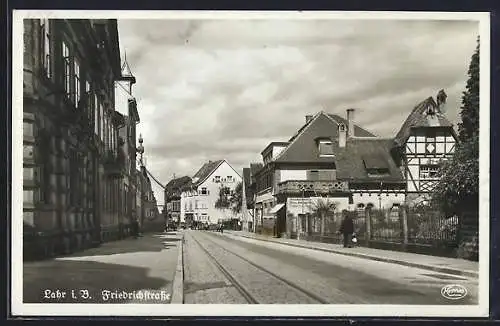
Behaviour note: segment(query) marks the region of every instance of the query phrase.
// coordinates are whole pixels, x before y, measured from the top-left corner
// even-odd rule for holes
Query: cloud
[[[410,111],[417,103],[444,88],[448,94],[450,120],[457,123],[461,94],[464,89],[469,62],[475,48],[479,23],[472,21],[361,20],[189,20],[171,19],[167,20],[119,20],[120,45],[137,80],[134,90],[141,119],[138,129],[143,135],[148,167],[159,180],[166,184],[173,176],[192,175],[208,160],[227,159],[237,171],[260,158],[260,151],[272,141],[286,141],[304,122],[304,116],[321,110],[344,115],[347,108],[356,108],[356,122],[382,137],[393,137]]]

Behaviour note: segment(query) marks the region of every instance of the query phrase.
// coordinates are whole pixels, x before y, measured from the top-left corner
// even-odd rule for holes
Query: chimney
[[[338,134],[339,148],[343,148],[346,146],[347,130],[346,125],[342,123],[340,123],[338,127]]]
[[[438,93],[436,97],[436,101],[438,109],[441,113],[445,113],[446,111],[446,104],[447,96],[444,90],[442,88]]]
[[[354,112],[355,110],[351,108],[346,110],[347,112],[347,119],[348,123],[347,130],[347,136],[350,137],[354,137],[354,121],[353,123],[354,117]]]
[[[306,120],[306,123],[310,122],[312,120],[313,116],[314,115],[307,115],[305,116]]]

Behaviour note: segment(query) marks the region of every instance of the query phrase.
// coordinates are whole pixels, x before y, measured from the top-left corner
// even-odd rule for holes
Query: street
[[[244,238],[226,233],[222,234],[208,231],[186,231],[184,246],[184,303],[215,304],[225,303],[240,304],[252,303],[269,304],[297,303],[304,304],[407,304],[430,305],[455,304],[477,304],[477,279],[463,276],[452,275],[399,265],[337,254]],[[441,288],[451,284],[461,284],[468,290],[465,298],[457,300],[446,299],[441,294]]]
[[[91,249],[65,257],[36,262],[25,262],[23,301],[27,303],[136,303],[163,304],[170,303],[176,294],[184,304],[413,304],[420,305],[477,304],[478,279],[473,277],[454,275],[324,251],[297,247],[243,236],[241,232],[223,232],[187,230],[186,231],[151,234],[136,239],[132,238],[104,244],[100,247]],[[441,295],[441,288],[452,284],[460,284],[467,289],[466,297],[450,301]],[[180,273],[184,279],[177,288],[173,285]],[[344,248],[350,250],[360,249],[366,252],[367,248]],[[179,259],[179,249],[183,254],[183,260]]]
[[[137,239],[132,238],[103,244],[99,247],[86,250],[69,256],[37,262],[25,262],[23,270],[23,303],[30,303],[170,303],[172,295],[172,285],[177,264],[180,234],[173,232],[159,234],[148,234]]]

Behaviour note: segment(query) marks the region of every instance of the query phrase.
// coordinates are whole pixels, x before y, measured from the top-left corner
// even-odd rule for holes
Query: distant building
[[[190,183],[185,184],[182,190],[181,201],[181,222],[186,222],[186,224],[213,224],[223,220],[228,220],[234,218],[240,218],[235,214],[229,209],[219,209],[215,207],[221,188],[226,189],[230,197],[237,184],[242,181],[241,176],[224,160],[206,162],[193,177]]]
[[[166,223],[173,223],[180,224],[181,220],[181,202],[182,188],[186,185],[191,182],[191,178],[188,176],[184,176],[182,177],[173,179],[165,185],[164,196],[165,210],[165,214]]]
[[[137,215],[141,232],[152,232],[150,231],[160,232],[164,230],[165,225],[163,216],[160,215],[158,208],[156,199],[152,188],[151,181],[145,166],[141,166],[139,170],[136,171],[137,193]]]
[[[256,189],[255,174],[261,167],[262,169],[262,164],[258,163],[252,163],[249,168],[243,168],[243,188],[242,219],[242,228],[244,231],[253,232],[255,231],[256,222],[255,217],[255,199]],[[246,207],[246,210],[243,210],[243,207]]]

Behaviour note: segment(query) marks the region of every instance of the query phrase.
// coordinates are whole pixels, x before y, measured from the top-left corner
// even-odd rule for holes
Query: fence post
[[[369,246],[371,238],[371,210],[368,206],[365,210],[365,229],[366,227],[365,233],[365,237],[366,245]]]
[[[400,208],[400,215],[402,219],[403,237],[403,244],[404,248],[406,248],[408,244],[408,221],[407,206],[405,205],[401,205]]]

